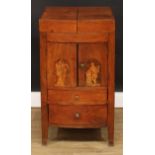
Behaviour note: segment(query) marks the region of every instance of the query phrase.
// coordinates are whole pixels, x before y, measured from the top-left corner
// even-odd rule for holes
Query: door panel
[[[79,58],[79,62],[78,66],[79,70],[78,80],[79,86],[107,86],[107,47],[105,43],[97,43],[91,44],[87,43],[85,44],[79,44],[79,49],[78,54]]]
[[[71,44],[67,43],[63,44],[59,43],[48,43],[47,48],[47,78],[48,88],[57,87],[67,87],[76,86],[77,77],[76,74],[76,44]]]

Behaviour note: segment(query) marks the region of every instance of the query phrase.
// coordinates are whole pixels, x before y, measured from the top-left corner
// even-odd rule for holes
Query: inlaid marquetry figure
[[[95,64],[96,63],[92,62],[91,61],[90,66],[86,72],[86,82],[87,86],[95,86],[99,85],[97,82],[98,77],[100,69],[100,66],[99,65],[95,65]]]
[[[56,75],[57,79],[56,77],[56,82],[55,86],[65,86],[66,81],[67,77],[67,75],[69,72],[69,65],[64,61],[66,60],[59,59],[56,63],[55,65],[56,69]]]

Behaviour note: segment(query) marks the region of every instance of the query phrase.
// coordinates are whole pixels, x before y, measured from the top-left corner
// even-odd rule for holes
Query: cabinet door
[[[107,86],[107,47],[105,43],[95,43],[91,44],[87,43],[88,44],[79,44],[78,59],[79,64],[78,65],[79,71],[78,80],[79,86],[91,86],[89,87],[98,86]]]
[[[48,43],[47,48],[47,82],[48,88],[57,87],[71,87],[76,86],[76,80],[77,82],[76,73],[76,44],[64,43],[65,44],[59,43]]]

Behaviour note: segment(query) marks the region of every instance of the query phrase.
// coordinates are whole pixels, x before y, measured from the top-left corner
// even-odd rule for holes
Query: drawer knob
[[[75,100],[79,100],[80,97],[77,95],[75,96]]]
[[[80,118],[80,113],[76,112],[78,113],[75,113],[75,117],[78,118]]]

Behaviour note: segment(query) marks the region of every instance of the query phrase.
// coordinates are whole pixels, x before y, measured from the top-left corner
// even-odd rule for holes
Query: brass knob
[[[85,67],[85,64],[84,63],[80,63],[80,67],[83,68]]]
[[[78,113],[75,113],[75,117],[78,118],[80,118],[80,113],[76,112]]]
[[[77,95],[75,96],[75,100],[79,100],[80,97]]]

